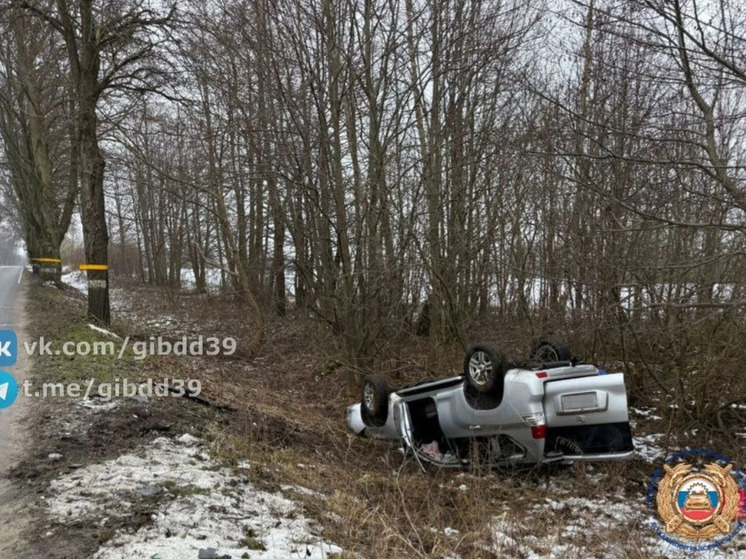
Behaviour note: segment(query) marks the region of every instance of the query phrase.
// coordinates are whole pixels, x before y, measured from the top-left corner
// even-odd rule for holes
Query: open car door
[[[545,453],[561,452],[567,460],[594,460],[631,458],[634,453],[629,421],[626,391],[622,374],[600,374],[593,376],[588,376],[545,382],[544,406],[547,428],[545,447]]]

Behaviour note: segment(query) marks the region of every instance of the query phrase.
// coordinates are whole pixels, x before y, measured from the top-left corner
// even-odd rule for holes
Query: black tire
[[[529,356],[529,360],[533,362],[544,363],[554,362],[571,361],[572,357],[570,350],[566,342],[560,338],[552,337],[540,338],[532,349]]]
[[[391,389],[384,379],[375,375],[366,378],[363,384],[361,394],[361,415],[365,424],[369,426],[380,427],[386,424],[388,418],[389,400]]]
[[[505,357],[491,345],[483,343],[472,345],[465,357],[463,369],[468,386],[475,391],[482,394],[502,394],[505,373],[508,367]]]

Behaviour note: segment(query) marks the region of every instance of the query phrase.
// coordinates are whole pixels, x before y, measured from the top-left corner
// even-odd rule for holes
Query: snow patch
[[[95,397],[93,398],[82,398],[75,401],[75,404],[79,406],[95,412],[109,411],[115,408],[119,405],[118,401]]]
[[[55,520],[64,524],[83,521],[105,523],[109,518],[126,516],[134,509],[138,497],[168,493],[170,499],[153,514],[152,522],[133,533],[119,532],[93,555],[92,559],[126,559],[157,556],[161,559],[180,559],[196,557],[200,549],[215,548],[222,555],[255,559],[322,559],[343,550],[321,538],[321,528],[302,514],[295,502],[282,495],[261,490],[212,461],[193,436],[186,434],[175,440],[160,437],[140,451],[74,471],[50,483],[49,511]]]
[[[206,286],[209,291],[217,291],[221,284],[221,270],[216,268],[207,268],[205,271],[205,278]],[[181,282],[184,287],[194,289],[196,288],[196,281],[194,273],[191,268],[181,268]]]
[[[640,416],[654,421],[658,421],[662,420],[662,417],[654,414],[654,410],[650,409],[642,409],[631,407],[630,411]]]
[[[186,433],[181,436],[177,438],[177,441],[182,444],[188,446],[193,446],[198,444],[199,440],[195,437],[187,433]]]
[[[651,434],[633,437],[633,442],[636,454],[643,460],[650,463],[665,457],[665,452],[660,446],[660,441],[664,438],[663,434],[657,433],[659,434]]]
[[[61,278],[63,282],[70,287],[82,292],[87,295],[88,291],[87,276],[85,272],[77,271],[73,271],[62,275]]]
[[[676,559],[692,557],[692,553],[680,550],[658,537],[653,528],[654,518],[642,499],[638,501],[631,500],[621,491],[593,498],[572,497],[556,499],[548,499],[529,508],[528,518],[544,517],[551,518],[551,529],[546,533],[539,535],[528,526],[524,520],[518,520],[508,513],[501,517],[492,518],[492,547],[487,549],[503,558],[562,559],[580,557],[589,558],[620,559],[631,557],[629,550],[619,546],[617,536],[610,534],[621,529],[631,534],[642,534],[641,540],[642,548],[638,549],[640,557],[662,557]],[[724,547],[697,553],[699,559],[722,559],[739,556],[742,551]],[[588,543],[604,542],[608,539],[609,544],[603,553],[593,552],[588,549]]]
[[[98,327],[93,324],[88,324],[88,327],[92,330],[96,332],[100,333],[106,336],[113,337],[117,339],[121,340],[122,338],[116,334],[110,331],[103,328]]]

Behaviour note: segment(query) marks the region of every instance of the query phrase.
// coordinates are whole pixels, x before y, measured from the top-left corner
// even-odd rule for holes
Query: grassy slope
[[[159,291],[127,284],[116,291],[115,331],[141,341],[157,335],[176,340],[185,335],[235,336],[239,341],[239,352],[233,357],[178,357],[154,358],[141,362],[128,355],[127,359],[45,357],[35,361],[34,373],[38,379],[197,378],[203,382],[204,395],[237,411],[227,414],[184,401],[163,400],[133,414],[131,402],[114,413],[100,417],[69,440],[58,437],[70,402],[40,402],[39,447],[23,474],[41,484],[76,462],[99,461],[140,445],[157,434],[189,428],[205,439],[213,454],[233,466],[248,460],[252,468],[236,470],[267,490],[291,483],[315,491],[298,495],[308,513],[324,525],[326,537],[344,547],[349,558],[359,553],[370,559],[425,557],[497,558],[510,557],[646,557],[654,554],[655,539],[645,525],[644,486],[654,467],[641,461],[597,466],[590,473],[574,468],[542,468],[523,472],[471,473],[431,470],[423,474],[417,465],[388,445],[351,436],[344,426],[344,409],[352,399],[344,393],[344,371],[328,366],[335,359],[332,339],[307,317],[294,316],[268,324],[268,339],[259,356],[249,357],[244,350],[251,333],[250,321],[234,300],[187,295],[168,302]],[[32,334],[55,339],[103,339],[85,326],[82,303],[69,293],[35,286],[31,296]],[[73,550],[91,549],[124,525],[101,527],[78,527],[79,533],[68,533],[69,546],[42,556],[53,558],[76,556]],[[397,356],[400,383],[423,374],[413,364],[423,361],[423,349],[415,344]],[[133,518],[131,528],[148,521],[148,511],[158,503],[149,503]],[[61,452],[64,461],[52,464],[45,458],[49,452]],[[648,423],[645,428],[660,429],[656,423]]]

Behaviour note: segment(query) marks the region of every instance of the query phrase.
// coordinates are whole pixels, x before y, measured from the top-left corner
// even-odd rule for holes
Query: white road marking
[[[23,266],[8,266],[2,265],[4,266],[0,266],[0,269],[13,269],[20,268],[19,278],[18,279],[17,284],[20,284],[22,280],[23,272],[25,267]]]

